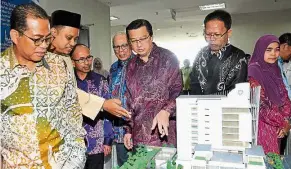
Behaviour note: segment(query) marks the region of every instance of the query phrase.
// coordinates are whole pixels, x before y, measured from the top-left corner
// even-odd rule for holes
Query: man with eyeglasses
[[[21,168],[83,168],[86,159],[85,154],[86,150],[84,140],[85,131],[82,126],[82,118],[81,109],[78,103],[77,96],[72,76],[65,66],[64,60],[58,55],[46,51],[51,41],[49,18],[46,12],[35,3],[16,6],[13,10],[10,19],[11,28],[10,33],[13,45],[2,53],[0,59],[1,85],[1,142],[0,146],[4,169]]]
[[[106,116],[105,112],[102,112],[93,120],[86,117],[83,118],[83,125],[87,133],[85,137],[87,148],[87,152],[88,156],[86,162],[85,169],[103,169],[104,165],[104,155],[106,156],[111,153],[111,147],[113,140],[114,135],[113,130],[112,123],[108,120],[108,116]],[[71,56],[75,70],[75,74],[78,88],[88,93],[108,99],[110,96],[107,79],[101,75],[96,73],[91,70],[93,57],[90,53],[90,49],[86,46],[82,44],[77,44],[72,51]]]
[[[81,15],[79,14],[63,10],[57,10],[52,13],[51,20],[52,27],[51,29],[51,33],[53,37],[53,40],[49,48],[51,52],[62,55],[64,59],[69,70],[73,73],[73,67],[71,59],[69,55],[73,48],[76,44],[79,36],[79,31],[81,24]],[[120,100],[115,99],[111,99],[107,100],[101,97],[95,96],[94,95],[90,97],[83,92],[81,90],[77,89],[81,106],[83,110],[86,110],[84,115],[94,120],[97,115],[99,111],[103,109],[112,114],[119,117],[130,117],[129,112],[122,108]],[[91,107],[94,106],[94,109]]]
[[[193,65],[193,69],[190,76],[191,90],[190,94],[197,95],[217,94],[218,93],[223,94],[234,88],[236,84],[242,82],[246,82],[247,78],[247,62],[245,54],[243,51],[234,46],[229,43],[229,38],[232,32],[231,27],[232,21],[231,16],[228,12],[221,10],[217,10],[209,14],[208,14],[204,20],[204,36],[209,46],[204,47],[197,55]]]
[[[142,144],[153,146],[162,146],[164,143],[176,146],[176,122],[175,118],[176,112],[176,99],[182,91],[182,78],[180,73],[178,60],[174,53],[166,49],[157,46],[153,41],[153,33],[151,24],[147,20],[141,19],[137,19],[129,24],[126,29],[127,36],[133,50],[137,55],[127,64],[126,79],[126,84],[127,88],[126,95],[126,101],[128,110],[133,113],[132,117],[125,126],[126,132],[124,139],[124,143],[127,148],[130,149],[135,145]],[[132,137],[133,144],[131,141]]]
[[[111,99],[112,98],[120,99],[124,108],[126,108],[126,99],[124,95],[125,95],[126,87],[125,81],[126,69],[128,63],[134,56],[131,51],[131,46],[130,48],[128,40],[125,32],[119,32],[114,35],[114,36],[112,40],[113,48],[115,54],[118,59],[118,61],[117,61],[111,65],[109,79],[109,83],[110,81],[109,87],[111,95]],[[114,126],[115,137],[114,140],[116,144],[117,160],[119,166],[121,166],[126,162],[128,157],[127,152],[128,152],[124,145],[124,136],[125,132],[123,127],[125,123],[124,119],[118,118],[114,118],[113,122]]]
[[[290,62],[291,56],[291,33],[284,33],[279,37],[280,45],[280,56],[278,59],[278,64],[280,68],[282,77],[283,77],[283,81],[287,91],[288,91],[288,95],[291,101],[291,86],[290,88],[291,82],[291,75],[290,70],[291,66]]]

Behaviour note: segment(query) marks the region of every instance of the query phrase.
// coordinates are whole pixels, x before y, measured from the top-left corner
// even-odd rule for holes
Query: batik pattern
[[[87,153],[90,155],[94,154],[103,153],[104,151],[104,144],[108,145],[113,139],[113,130],[112,123],[109,121],[104,121],[104,117],[101,117],[106,113],[102,112],[99,112],[98,116],[94,120],[84,117],[84,120],[83,125],[87,133],[85,137],[85,140],[87,144]],[[109,92],[108,82],[107,81],[103,76],[96,73],[92,71],[91,70],[83,80],[79,79],[76,73],[75,72],[77,83],[78,88],[88,93],[108,99],[110,97]]]
[[[78,103],[77,96],[73,83],[72,76],[67,70],[64,61],[60,56],[48,52],[33,71],[29,71],[27,67],[19,65],[15,57],[12,46],[2,53],[0,59],[1,85],[1,153],[3,157],[4,169],[16,168],[19,169],[33,168],[42,169],[57,169],[62,168],[66,169],[83,168],[85,161],[85,148],[84,139],[85,131],[82,127],[82,118],[81,109]]]
[[[131,55],[127,60],[123,61],[119,60],[112,64],[111,69],[110,67],[109,84],[109,89],[111,96],[111,98],[121,100],[122,106],[122,107],[126,108],[126,96],[125,98],[126,84],[125,77],[126,71],[126,67],[130,59],[131,60],[134,56],[135,55]],[[115,118],[113,119],[114,131],[115,135],[114,136],[114,141],[117,143],[121,143],[125,142],[123,140],[125,132],[123,126],[125,122],[123,119],[119,118]]]
[[[216,53],[211,52],[208,46],[203,48],[198,54],[195,60],[193,65],[193,69],[190,76],[191,82],[191,94],[211,94],[224,91],[229,90],[234,88],[236,83],[243,82],[247,81],[247,63],[244,52],[233,46],[228,44]]]
[[[126,94],[128,111],[132,112],[132,117],[128,123],[129,127],[126,127],[127,132],[132,133],[134,145],[141,144],[156,146],[160,146],[164,143],[176,145],[176,122],[175,118],[176,114],[176,99],[182,90],[182,79],[179,67],[179,63],[177,58],[173,53],[166,49],[156,46],[154,43],[148,62],[144,62],[137,56],[132,59],[128,64],[126,75],[126,81],[127,89]],[[153,132],[151,129],[154,117],[162,110],[164,110],[170,113],[169,132],[168,137],[160,138],[157,127]]]
[[[265,94],[265,89],[260,85],[258,81],[251,77],[250,80],[251,87],[261,86],[260,99],[259,121],[258,126],[258,144],[262,146],[264,150],[265,154],[270,153],[270,152],[279,154],[280,152],[280,144],[282,139],[278,138],[278,130],[281,130],[284,126],[286,122],[284,121],[291,117],[291,105],[287,92],[283,83],[283,81],[278,88],[280,89],[280,93],[282,97],[283,102],[283,106],[279,106],[273,103]],[[269,90],[273,90],[271,89],[266,89]]]

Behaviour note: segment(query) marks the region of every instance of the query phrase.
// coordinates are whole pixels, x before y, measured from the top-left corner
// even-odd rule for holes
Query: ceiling
[[[199,11],[199,5],[205,5],[217,3],[226,3],[226,11],[230,12],[232,15],[237,14],[257,12],[266,11],[271,11],[287,9],[291,9],[291,0],[97,0],[110,6],[110,15],[115,16],[119,18],[118,20],[111,21],[111,25],[114,30],[122,30],[132,21],[136,19],[141,18],[149,20],[153,25],[155,31],[155,36],[162,37],[168,35],[172,33],[174,35],[172,37],[178,36],[197,37],[197,30],[201,31],[204,17],[212,11]],[[176,20],[173,19],[171,13],[171,9],[176,10]]]

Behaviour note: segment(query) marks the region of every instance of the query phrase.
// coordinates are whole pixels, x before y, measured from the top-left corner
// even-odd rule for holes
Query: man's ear
[[[51,35],[54,37],[56,37],[58,33],[58,30],[57,29],[53,27],[52,29],[51,27]]]
[[[229,38],[232,36],[232,29],[229,29],[227,33]]]
[[[73,67],[75,68],[76,67],[75,62],[75,60],[74,62],[72,56],[71,58]]]
[[[17,30],[13,29],[10,30],[10,35],[11,39],[14,44],[18,44],[18,39],[20,35],[20,34]]]

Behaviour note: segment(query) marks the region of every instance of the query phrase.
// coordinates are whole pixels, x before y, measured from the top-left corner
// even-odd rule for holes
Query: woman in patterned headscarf
[[[280,152],[280,147],[281,139],[287,134],[290,129],[290,124],[288,120],[291,115],[291,104],[285,87],[283,83],[282,77],[277,62],[279,55],[279,41],[277,37],[273,35],[266,35],[259,38],[255,46],[254,52],[250,60],[248,71],[248,75],[251,87],[261,86],[260,101],[260,105],[258,131],[258,144],[263,146],[265,153],[273,152],[279,154]]]
[[[100,58],[96,57],[93,62],[93,70],[94,72],[99,74],[105,77],[106,78],[108,78],[109,74],[109,72],[107,70],[103,69],[103,67],[102,60]]]

